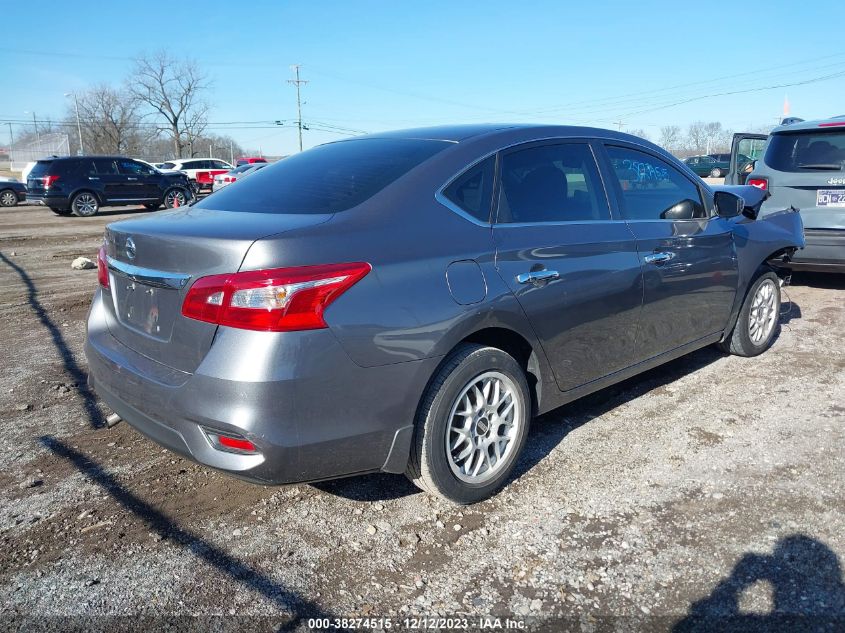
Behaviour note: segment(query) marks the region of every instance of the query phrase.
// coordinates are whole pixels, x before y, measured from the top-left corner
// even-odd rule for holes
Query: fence
[[[69,139],[67,134],[61,133],[42,134],[37,140],[13,145],[10,150],[11,171],[22,171],[28,163],[51,155],[63,156],[69,154]]]

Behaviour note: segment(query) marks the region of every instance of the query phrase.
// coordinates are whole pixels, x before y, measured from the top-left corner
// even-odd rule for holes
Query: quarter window
[[[707,218],[707,213],[702,203],[700,191],[691,181],[672,165],[665,161],[652,155],[628,148],[609,146],[607,150],[613,170],[621,190],[623,216],[630,220],[688,219]]]
[[[609,220],[610,216],[594,157],[590,148],[586,143],[566,143],[557,145],[546,145],[505,153],[502,158],[501,181],[497,221],[501,223],[524,223]]]
[[[493,190],[493,182],[495,170],[495,157],[489,157],[466,171],[455,179],[444,191],[444,196],[461,209],[475,218],[483,222],[489,222]]]

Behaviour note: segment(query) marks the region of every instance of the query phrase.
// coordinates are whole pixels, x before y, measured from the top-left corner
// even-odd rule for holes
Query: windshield
[[[334,213],[354,207],[368,199],[414,167],[450,145],[444,141],[412,139],[359,139],[323,145],[279,161],[262,169],[237,188],[225,188],[196,204],[194,208],[204,208],[228,211],[287,214],[313,214]]]
[[[765,157],[765,163],[772,168],[780,171],[799,172],[816,170],[833,171],[841,171],[845,162],[845,131],[827,132],[811,130],[788,133],[780,133],[772,135]]]

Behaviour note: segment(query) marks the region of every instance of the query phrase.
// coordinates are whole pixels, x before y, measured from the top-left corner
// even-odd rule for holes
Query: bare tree
[[[90,153],[113,153],[124,154],[137,152],[143,140],[138,120],[138,101],[129,93],[103,84],[92,88],[77,96],[79,107],[79,119],[85,148]],[[71,128],[76,128],[76,113],[72,105],[65,116],[65,125]],[[74,146],[78,143],[77,136],[70,134]],[[71,153],[75,152],[75,148],[71,148]]]
[[[681,139],[681,128],[676,125],[668,125],[660,128],[659,144],[668,151],[670,151],[677,148]]]
[[[151,55],[145,55],[136,60],[135,70],[129,81],[128,89],[142,103],[147,107],[160,124],[160,131],[168,133],[171,137],[175,156],[181,157],[185,146],[202,133],[207,123],[208,106],[203,99],[204,94],[210,86],[210,82],[194,61],[188,60],[179,61],[171,57],[164,50]]]
[[[642,138],[646,140],[650,140],[650,138],[646,131],[640,128],[638,129],[633,129],[627,132],[630,134]]]

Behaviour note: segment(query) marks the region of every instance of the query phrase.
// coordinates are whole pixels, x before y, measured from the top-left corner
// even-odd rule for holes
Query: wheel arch
[[[104,206],[105,204],[104,198],[101,193],[90,187],[80,187],[72,192],[67,198],[68,200],[68,208],[72,207],[72,203],[74,198],[78,195],[82,193],[89,193],[93,195],[97,201],[99,206]]]

